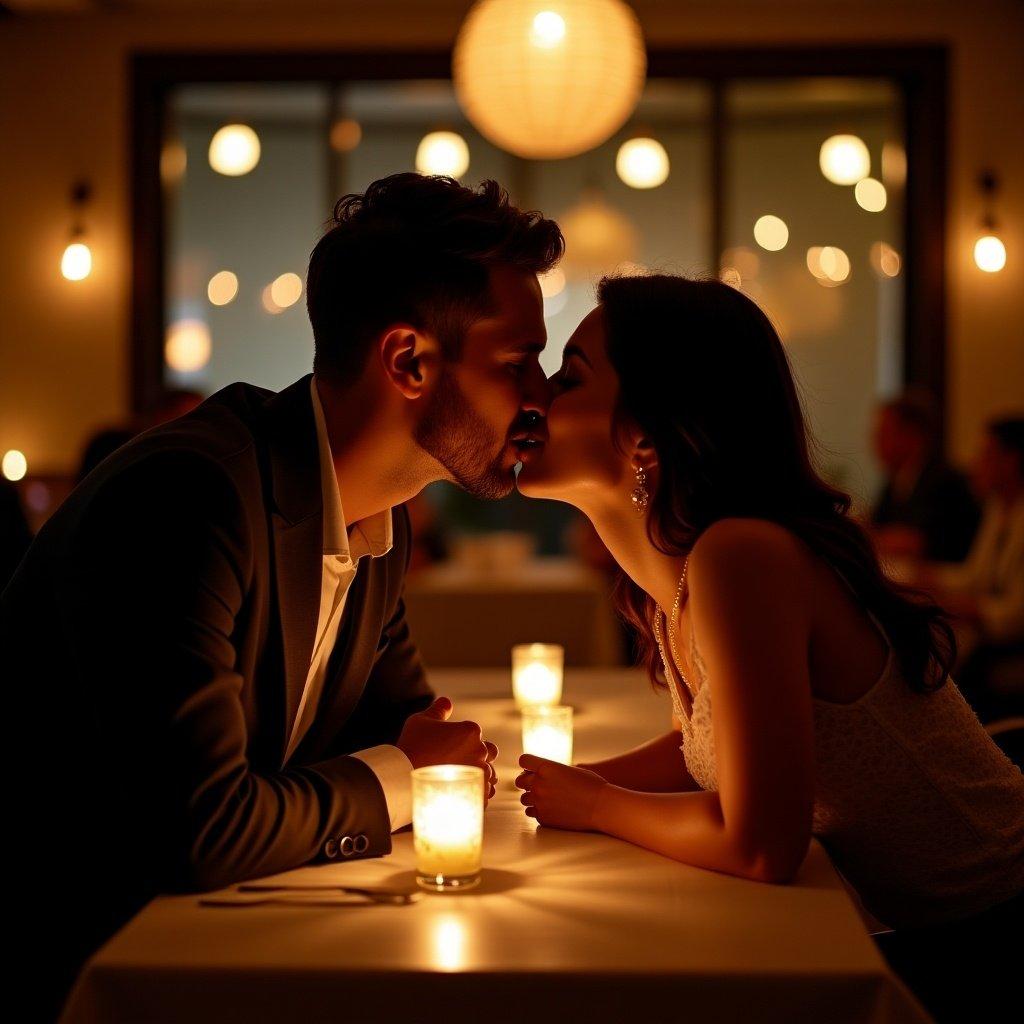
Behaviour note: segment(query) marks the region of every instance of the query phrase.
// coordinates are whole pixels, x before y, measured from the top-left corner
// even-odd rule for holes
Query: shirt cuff
[[[392,833],[412,822],[411,774],[413,767],[409,759],[398,747],[391,745],[378,745],[350,755],[366,763],[377,777],[383,790],[389,815]]]

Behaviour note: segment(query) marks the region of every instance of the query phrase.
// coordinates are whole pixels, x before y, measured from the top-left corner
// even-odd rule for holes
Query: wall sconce
[[[70,236],[71,240],[65,249],[61,261],[61,273],[69,281],[82,280],[90,274],[92,267],[92,256],[90,248],[83,240],[85,235],[82,217],[84,208],[91,196],[91,187],[87,181],[81,180],[73,185],[71,192],[71,203],[74,217]]]
[[[998,180],[994,172],[987,170],[979,174],[978,185],[984,199],[984,212],[981,223],[985,233],[976,240],[974,247],[974,260],[980,270],[990,273],[1001,271],[1006,264],[1006,254],[1005,245],[996,233],[997,225],[992,209],[993,198],[998,190]]]

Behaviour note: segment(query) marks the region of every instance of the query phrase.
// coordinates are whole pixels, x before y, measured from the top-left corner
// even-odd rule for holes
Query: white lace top
[[[932,694],[916,693],[904,682],[887,638],[889,653],[883,673],[870,690],[853,703],[836,704],[814,697],[813,704],[817,775],[812,830],[871,915],[895,929],[970,916],[1024,891],[1024,776],[990,738],[952,680]],[[682,750],[689,773],[705,791],[717,790],[710,686],[691,631],[690,663],[698,677],[692,690],[677,672],[666,669],[674,710],[682,725]]]

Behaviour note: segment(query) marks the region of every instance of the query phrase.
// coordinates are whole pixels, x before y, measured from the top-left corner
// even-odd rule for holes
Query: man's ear
[[[382,366],[388,381],[407,399],[418,399],[432,386],[440,364],[440,349],[435,339],[409,325],[395,325],[387,330],[380,338],[379,353]]]

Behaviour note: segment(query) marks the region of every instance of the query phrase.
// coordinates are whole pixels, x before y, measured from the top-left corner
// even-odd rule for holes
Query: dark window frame
[[[949,54],[945,46],[843,46],[825,45],[775,48],[651,48],[647,76],[704,80],[712,89],[711,146],[711,240],[720,251],[724,219],[722,144],[725,129],[722,96],[725,84],[738,79],[808,77],[865,77],[890,79],[900,88],[904,102],[907,184],[904,207],[904,383],[926,386],[946,409],[946,288],[945,281]],[[164,207],[159,164],[168,93],[181,84],[227,82],[315,82],[334,87],[348,81],[450,78],[450,51],[409,52],[219,53],[138,53],[130,55],[130,155],[132,264],[130,405],[138,413],[153,407],[164,388],[162,368],[165,300]]]

